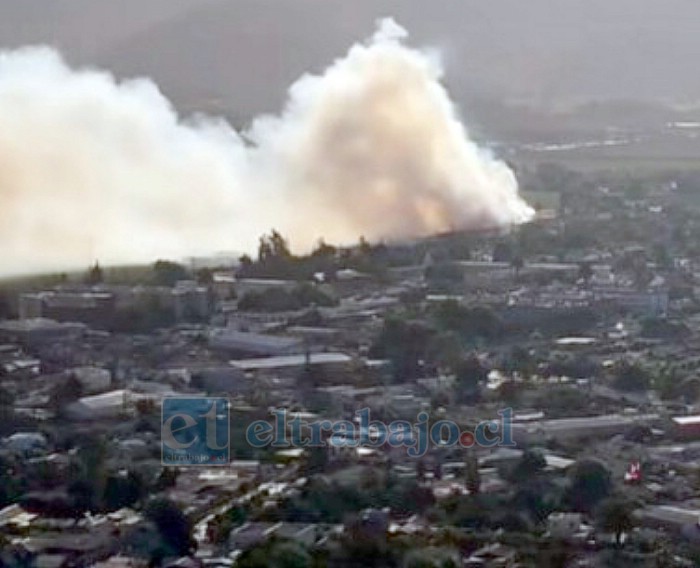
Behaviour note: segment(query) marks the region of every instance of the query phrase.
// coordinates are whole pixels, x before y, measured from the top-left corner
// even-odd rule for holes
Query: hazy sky
[[[503,100],[526,100],[545,105],[591,98],[640,98],[693,104],[700,96],[700,75],[694,70],[695,56],[700,50],[700,2],[692,0],[406,0],[118,0],[3,0],[0,4],[0,47],[11,48],[27,44],[46,43],[59,47],[73,63],[105,66],[121,76],[151,75],[167,95],[185,109],[222,110],[241,123],[261,111],[275,111],[284,99],[286,87],[306,70],[319,71],[344,52],[349,44],[370,34],[376,18],[391,15],[411,32],[412,44],[440,47],[446,62],[448,83],[454,97],[460,101],[483,95]]]

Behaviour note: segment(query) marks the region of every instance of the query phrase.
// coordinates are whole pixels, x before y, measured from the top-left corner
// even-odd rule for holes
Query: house
[[[142,566],[144,562],[143,559],[125,556],[119,554],[98,562],[93,565],[93,568],[133,568]]]
[[[700,438],[700,415],[694,415],[690,416],[678,416],[672,418],[673,429],[673,433],[676,438],[683,439],[696,439]]]
[[[288,280],[261,278],[244,278],[236,280],[236,293],[239,298],[250,293],[261,293],[270,290],[292,291],[297,285],[297,281]]]
[[[26,357],[18,357],[0,364],[0,368],[4,373],[6,375],[13,379],[23,379],[35,377],[39,375],[41,370],[41,361],[38,359]]]
[[[698,526],[700,518],[700,510],[680,507],[669,505],[652,505],[639,509],[634,512],[634,517],[638,520],[641,525],[654,528],[660,528],[677,532],[681,532],[685,526]]]
[[[19,311],[20,319],[48,318],[64,322],[81,322],[94,327],[103,327],[109,324],[114,316],[115,298],[112,293],[99,290],[91,290],[69,291],[59,290],[61,291],[46,291],[35,293],[21,294],[19,300]]]
[[[568,539],[574,537],[580,530],[582,522],[582,517],[580,513],[554,512],[547,517],[547,526],[549,533],[553,538],[560,539]]]
[[[111,533],[111,528],[106,525],[100,530],[94,529],[89,532],[77,531],[46,532],[36,536],[27,537],[21,541],[22,546],[34,556],[36,566],[89,566],[98,561],[109,558],[117,552],[118,543],[116,539]]]
[[[30,524],[38,515],[34,513],[30,513],[17,504],[12,504],[0,510],[0,528],[12,527],[21,528],[27,528]]]
[[[266,358],[235,360],[230,361],[231,366],[244,373],[266,374],[273,373],[277,376],[297,376],[300,371],[309,366],[339,371],[347,368],[352,362],[352,357],[342,353],[323,352],[316,353],[289,355],[284,355]]]
[[[0,340],[14,342],[30,348],[55,342],[77,340],[85,334],[87,327],[81,323],[61,323],[47,318],[32,318],[34,319],[12,320],[0,321]]]
[[[317,524],[299,523],[285,522],[280,524],[274,532],[274,535],[278,538],[286,540],[293,540],[307,547],[313,546],[316,542],[319,535]]]
[[[210,310],[210,298],[208,289],[194,281],[178,281],[172,291],[173,299],[173,305],[176,321],[196,320],[201,321],[208,317]]]
[[[128,390],[115,390],[106,393],[80,398],[75,402],[68,405],[65,409],[66,416],[74,420],[83,420],[87,421],[103,419],[116,418],[127,413],[133,398],[132,392]]]
[[[111,374],[109,370],[96,367],[86,366],[73,368],[70,372],[73,376],[80,384],[82,388],[82,392],[86,394],[94,394],[102,392],[108,389],[111,383]]]
[[[245,356],[272,356],[298,354],[304,351],[302,339],[238,331],[229,328],[215,329],[209,336],[209,347],[214,350]]]
[[[42,453],[48,447],[48,442],[45,436],[39,432],[18,432],[2,440],[2,447],[11,451],[27,455],[29,454]]]
[[[480,568],[484,567],[495,568],[515,566],[516,558],[516,550],[500,543],[494,543],[485,546],[479,549],[463,562],[463,568]]]
[[[223,364],[219,365],[206,363],[206,364],[188,366],[187,370],[191,377],[191,384],[197,388],[201,388],[208,393],[226,393],[229,395],[244,395],[249,394],[253,387],[252,381],[246,377],[244,372],[234,366]]]
[[[230,547],[234,550],[245,550],[251,548],[260,544],[272,536],[277,528],[281,523],[276,523],[249,522],[235,529],[232,532],[229,538]]]
[[[630,427],[634,425],[649,425],[659,420],[660,416],[656,414],[638,414],[634,415],[616,414],[576,418],[566,418],[513,424],[513,437],[517,444],[540,443],[545,439],[568,440],[584,439],[599,437],[610,437],[618,434],[622,434]]]
[[[632,312],[645,315],[656,316],[666,313],[668,309],[669,299],[669,293],[667,288],[659,284],[644,291],[617,286],[598,286],[593,289],[594,301],[601,305],[613,304],[624,308]]]

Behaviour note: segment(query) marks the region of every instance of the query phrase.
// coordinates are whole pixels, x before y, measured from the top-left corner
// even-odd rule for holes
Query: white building
[[[67,416],[75,420],[93,420],[113,418],[117,418],[126,414],[131,406],[134,399],[133,393],[128,390],[116,390],[92,396],[82,397],[75,402],[68,405],[65,410]]]
[[[109,370],[90,366],[73,368],[71,372],[80,384],[82,388],[82,392],[86,394],[95,394],[103,392],[110,388],[111,380],[111,374]]]

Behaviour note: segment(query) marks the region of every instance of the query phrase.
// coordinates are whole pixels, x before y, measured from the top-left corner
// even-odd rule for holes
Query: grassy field
[[[603,146],[552,151],[536,151],[520,148],[515,151],[516,161],[529,166],[546,162],[559,164],[565,167],[584,172],[609,171],[624,173],[628,172],[636,174],[646,173],[694,171],[700,170],[700,139],[666,134],[647,138],[641,141],[619,146]]]
[[[20,292],[45,289],[61,285],[82,284],[88,269],[81,271],[53,272],[49,273],[4,277],[0,279],[0,292],[11,296]],[[120,266],[103,267],[104,282],[108,284],[119,284],[132,285],[148,283],[153,279],[152,265],[124,265]]]

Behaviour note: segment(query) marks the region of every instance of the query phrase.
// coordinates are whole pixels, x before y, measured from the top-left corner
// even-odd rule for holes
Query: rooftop
[[[299,338],[293,338],[236,331],[231,329],[221,329],[212,333],[209,339],[210,346],[214,348],[225,349],[260,354],[274,354],[292,351],[296,349],[301,350],[302,342]]]
[[[259,359],[248,359],[231,361],[230,364],[236,368],[246,371],[281,368],[288,367],[297,367],[306,364],[307,358],[306,354],[300,354],[296,355],[278,356]],[[308,363],[313,365],[322,364],[339,364],[351,362],[351,357],[342,353],[324,353],[312,353],[308,355],[308,359]]]
[[[687,425],[700,425],[700,415],[694,415],[692,416],[684,416],[672,417],[672,421],[678,425],[682,426]]]
[[[78,330],[86,328],[84,324],[76,323],[62,323],[54,320],[43,318],[31,318],[20,320],[8,320],[0,321],[0,331],[12,333],[23,333],[35,331],[58,330]]]

